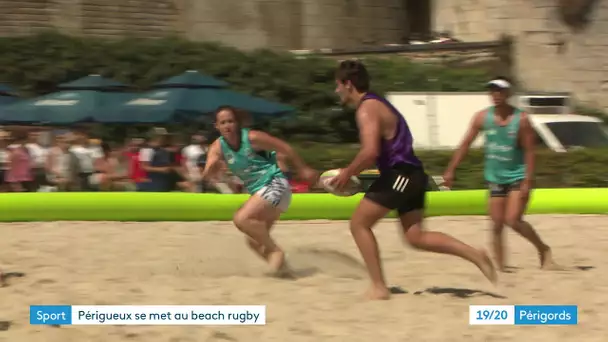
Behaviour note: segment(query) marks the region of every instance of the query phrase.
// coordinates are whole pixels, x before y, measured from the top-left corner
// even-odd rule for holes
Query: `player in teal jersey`
[[[494,105],[476,114],[459,148],[454,155],[443,177],[446,186],[451,188],[456,168],[466,155],[471,145],[481,131],[485,132],[485,156],[484,177],[489,186],[490,194],[489,210],[493,225],[493,245],[496,261],[500,270],[506,272],[503,233],[504,224],[509,226],[535,246],[539,254],[541,267],[545,269],[559,269],[553,261],[550,247],[544,243],[531,225],[522,219],[530,197],[530,192],[533,186],[535,157],[534,151],[535,133],[526,113],[508,103],[511,92],[511,83],[506,77],[498,77],[487,84],[488,90]]]
[[[289,159],[301,179],[315,185],[318,181],[319,173],[306,165],[294,150],[285,142],[263,132],[245,128],[244,112],[239,111],[230,107],[222,107],[216,113],[216,127],[221,135],[211,146],[208,153],[206,166],[203,172],[202,178],[212,180],[216,178],[224,163],[229,170],[243,182],[246,189],[251,196],[243,206],[234,214],[233,221],[236,227],[248,236],[247,241],[252,250],[269,263],[274,272],[282,273],[286,270],[284,253],[273,240],[270,236],[270,230],[281,214],[288,209],[291,199],[291,188],[285,176],[277,164],[276,153],[280,153]]]

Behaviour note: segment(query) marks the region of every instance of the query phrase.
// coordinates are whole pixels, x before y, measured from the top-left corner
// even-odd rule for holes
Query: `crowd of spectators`
[[[100,191],[123,191],[168,192],[172,191],[238,193],[243,191],[242,182],[228,173],[219,183],[211,185],[202,181],[200,176],[206,160],[208,141],[204,133],[197,133],[188,138],[189,142],[181,136],[168,133],[165,129],[156,128],[146,138],[136,137],[128,138],[124,143],[119,144],[93,139],[84,130],[67,130],[53,135],[47,144],[41,143],[41,130],[23,129],[0,130],[0,192]]]

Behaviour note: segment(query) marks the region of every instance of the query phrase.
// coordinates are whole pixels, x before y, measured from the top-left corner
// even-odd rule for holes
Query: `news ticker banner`
[[[472,325],[574,325],[578,324],[578,307],[575,305],[473,305],[469,307],[469,324]]]
[[[35,325],[266,325],[266,305],[244,306],[233,306],[215,305],[209,306],[123,305],[116,306],[100,305],[86,306],[52,305],[30,306],[30,324]],[[469,307],[469,325],[578,325],[578,309],[576,305],[474,305]]]
[[[183,305],[177,306],[155,305],[122,305],[116,306],[104,305],[82,306],[76,305],[72,306],[66,305],[35,305],[30,307],[30,324],[35,325],[266,325],[266,305],[244,306],[226,306],[222,305],[200,306],[191,306]]]

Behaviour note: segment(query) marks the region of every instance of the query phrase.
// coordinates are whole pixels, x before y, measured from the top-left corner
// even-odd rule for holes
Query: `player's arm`
[[[465,136],[458,148],[454,154],[447,168],[447,172],[454,172],[458,166],[462,161],[467,154],[469,150],[471,145],[475,140],[479,134],[482,129],[485,116],[486,116],[487,111],[483,111],[479,112],[473,118]]]
[[[289,160],[287,156],[282,153],[278,153],[277,151],[276,157],[279,168],[284,172],[288,172],[289,170]]]
[[[304,161],[290,145],[282,140],[272,136],[264,132],[253,130],[249,132],[249,139],[254,149],[260,151],[274,151],[287,157],[298,171],[308,167]]]
[[[520,144],[524,153],[524,159],[526,166],[526,171],[525,180],[530,182],[534,179],[535,163],[535,132],[529,119],[527,113],[521,113],[520,124],[520,133],[519,131]]]
[[[301,179],[312,184],[316,184],[319,177],[319,173],[308,166],[293,148],[288,144],[282,140],[260,131],[249,131],[249,139],[253,148],[257,150],[272,151],[285,155],[292,163]]]
[[[361,105],[356,114],[356,120],[359,131],[360,141],[361,146],[359,151],[352,162],[344,170],[344,171],[348,177],[359,175],[362,171],[373,166],[380,152],[381,128],[380,117],[377,115],[373,115],[374,106],[378,105],[371,101]]]
[[[219,138],[210,147],[207,155],[205,167],[202,172],[201,175],[202,180],[210,180],[216,177],[219,172],[222,168],[223,163],[223,158],[222,153],[220,147]]]

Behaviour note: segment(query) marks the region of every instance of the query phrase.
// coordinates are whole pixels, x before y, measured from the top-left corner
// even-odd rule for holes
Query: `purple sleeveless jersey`
[[[379,101],[386,105],[398,118],[397,127],[394,138],[390,140],[382,139],[381,144],[381,150],[376,162],[378,170],[382,173],[389,171],[397,164],[407,164],[422,167],[422,162],[416,156],[413,149],[413,138],[410,130],[404,118],[398,110],[388,101],[382,97],[372,93],[368,93],[362,98],[362,102],[369,99],[374,99]]]

